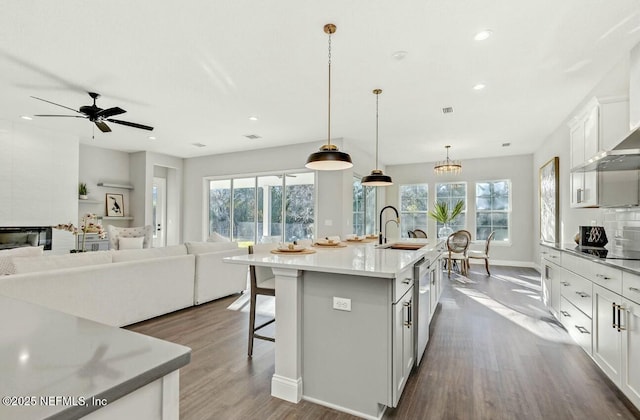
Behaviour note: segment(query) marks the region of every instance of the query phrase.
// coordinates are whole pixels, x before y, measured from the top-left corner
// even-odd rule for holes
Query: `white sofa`
[[[246,289],[247,267],[225,264],[222,257],[245,254],[248,250],[239,248],[234,243],[222,244],[189,243],[161,248],[93,252],[81,254],[59,255],[48,255],[37,257],[14,257],[13,262],[17,273],[0,277],[0,294],[114,326],[124,326],[235,293]],[[230,270],[231,266],[240,269]]]

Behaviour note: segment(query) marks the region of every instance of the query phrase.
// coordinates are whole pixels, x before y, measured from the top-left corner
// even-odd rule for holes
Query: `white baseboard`
[[[303,399],[307,401],[349,414],[365,419],[372,420],[380,420],[385,412],[387,407],[385,406],[378,405],[379,407],[383,407],[377,416],[372,415],[360,412],[321,400],[311,397],[304,396]]]
[[[271,395],[289,402],[298,403],[302,398],[302,377],[296,380],[273,374],[271,385]]]

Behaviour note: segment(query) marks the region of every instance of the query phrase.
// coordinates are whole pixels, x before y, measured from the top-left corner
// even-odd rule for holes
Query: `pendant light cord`
[[[328,145],[331,145],[331,87],[331,33],[329,33],[328,46],[328,141]]]
[[[377,171],[378,169],[378,125],[379,116],[378,111],[379,93],[376,93],[376,152],[375,157],[376,161],[375,165]]]

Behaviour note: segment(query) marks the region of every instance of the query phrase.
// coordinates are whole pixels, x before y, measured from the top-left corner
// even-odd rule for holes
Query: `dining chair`
[[[427,236],[426,232],[420,229],[414,229],[413,233],[415,238],[427,238]]]
[[[465,230],[459,230],[448,236],[446,243],[448,252],[447,261],[448,275],[450,278],[452,263],[459,263],[460,274],[465,275],[468,273],[468,261],[467,252],[471,239],[471,234]]]
[[[495,231],[492,231],[486,239],[484,251],[478,250],[469,250],[467,254],[469,258],[480,259],[484,259],[485,264],[485,268],[487,272],[487,275],[491,276],[490,275],[489,258],[489,254],[490,244],[495,235]]]
[[[414,231],[410,230],[408,232],[407,230],[408,237],[411,238],[416,238],[416,233],[415,235]]]
[[[262,328],[275,322],[275,317],[257,326],[255,324],[257,295],[271,296],[275,296],[275,277],[271,268],[249,265],[250,281],[250,306],[249,327],[248,356],[252,357],[254,339],[260,339],[275,342],[275,338],[255,333]],[[248,253],[253,254],[266,253],[277,248],[278,243],[264,243],[264,244],[249,245]]]

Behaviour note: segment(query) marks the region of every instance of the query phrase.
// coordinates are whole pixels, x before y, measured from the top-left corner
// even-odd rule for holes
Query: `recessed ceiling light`
[[[475,90],[481,90],[485,88],[486,86],[486,85],[482,83],[479,83],[473,86],[474,91]]]
[[[492,31],[487,29],[486,29],[479,32],[474,36],[474,40],[478,41],[482,41],[487,39],[492,35]]]
[[[156,137],[154,136],[149,136],[148,139],[152,140],[156,140]]]
[[[399,50],[401,51],[396,51],[391,55],[392,57],[393,58],[399,61],[404,59],[408,53],[407,51],[403,51]]]
[[[32,120],[33,118],[29,116],[23,115],[20,117],[25,120]]]
[[[252,121],[257,121],[259,118],[256,116],[249,116],[248,119]]]

